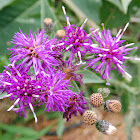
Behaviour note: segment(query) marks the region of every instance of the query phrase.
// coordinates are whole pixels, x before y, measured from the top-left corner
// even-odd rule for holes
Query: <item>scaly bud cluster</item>
[[[101,92],[99,93],[94,93],[90,95],[90,103],[92,106],[93,107],[101,107],[99,106],[104,105],[105,112],[106,111],[112,112],[114,113],[118,113],[120,111],[121,107],[121,103],[117,100],[107,100],[104,104],[103,101],[103,96],[101,95],[108,95],[110,92],[111,91],[107,88],[98,88],[98,92]],[[96,112],[91,110],[86,110],[83,115],[83,120],[85,124],[91,125],[95,124],[96,128],[101,132],[104,134],[109,135],[110,135],[114,134],[117,130],[112,124],[104,120],[98,120],[98,118]]]

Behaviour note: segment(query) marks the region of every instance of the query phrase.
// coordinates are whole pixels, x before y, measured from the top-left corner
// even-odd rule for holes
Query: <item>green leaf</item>
[[[125,127],[127,139],[130,140],[132,139],[132,134],[134,125],[135,115],[134,117],[134,113],[135,112],[131,111],[126,115],[125,116],[124,118],[126,126]]]
[[[124,13],[126,14],[128,9],[128,7],[130,3],[132,0],[121,0],[122,5]]]
[[[30,128],[18,126],[12,125],[0,124],[0,129],[4,130],[10,133],[17,134],[19,134],[27,136],[32,136],[36,134],[37,132],[34,130]]]
[[[51,124],[45,128],[40,131],[36,131],[36,132],[37,133],[32,136],[26,136],[15,139],[16,140],[37,140],[42,136],[46,134],[48,131],[49,133],[49,131],[52,127],[54,124],[53,122],[52,124]]]
[[[101,4],[101,0],[94,0],[96,1],[92,0],[75,0],[67,1],[69,0],[65,0],[63,1],[67,3],[65,4],[68,4],[70,8],[74,10],[76,13],[77,11],[77,15],[79,13],[79,17],[80,16],[84,15],[82,16],[85,16],[89,18],[97,23],[99,23],[100,19],[99,18],[99,9]],[[81,15],[80,14],[80,13],[83,14]]]
[[[120,0],[106,0],[111,3],[117,7],[123,12],[122,6]]]
[[[124,92],[120,98],[122,106],[121,111],[123,114],[127,112],[129,107],[129,103],[130,105],[129,100],[129,93]]]
[[[129,12],[126,14],[125,14],[121,11],[120,11],[118,7],[117,7],[113,4],[107,1],[103,0],[103,3],[101,8],[100,9],[100,14],[101,22],[103,22],[107,28],[112,28],[121,26],[127,23],[129,20],[130,19]]]
[[[13,140],[13,138],[14,134],[10,133],[7,133],[3,134],[0,138],[0,140]]]
[[[56,131],[58,138],[61,138],[64,131],[64,120],[61,114],[59,114],[58,122]]]
[[[1,92],[0,97],[2,97],[6,95],[8,94],[5,92],[3,93],[2,94]]]
[[[49,132],[49,131],[55,123],[55,122],[51,124],[37,133],[36,134],[34,138],[38,139],[42,136]]]
[[[0,0],[0,10],[1,10],[5,7],[12,3],[14,0]]]
[[[132,0],[120,0],[122,1],[118,0],[106,0],[113,4],[121,10],[119,11],[122,11],[125,15],[127,13],[128,9],[128,7],[130,3]]]
[[[78,73],[82,73],[83,75],[83,80],[84,84],[93,83],[103,83],[104,81],[93,72],[92,72],[89,70],[80,70],[76,72]]]
[[[1,55],[0,58],[0,71],[1,73],[4,69],[4,66],[8,64],[9,62],[8,61],[8,57],[5,55]]]
[[[0,54],[2,54],[6,53],[7,48],[12,47],[11,43],[10,42],[13,37],[11,36],[13,36],[15,32],[19,31],[19,27],[20,27],[22,31],[29,34],[30,30],[32,30],[32,32],[37,31],[35,30],[39,27],[40,23],[39,17],[37,16],[35,16],[40,14],[36,14],[41,12],[40,11],[40,9],[38,6],[40,5],[40,1],[32,0],[27,1],[23,0],[15,0],[12,4],[4,8],[0,13],[0,20],[1,18],[0,27],[0,43],[1,41],[0,50]],[[38,12],[34,15],[33,13],[31,16],[31,14],[33,10]]]
[[[74,92],[76,92],[80,93],[80,90],[78,86],[75,81],[71,81],[71,85],[74,87],[70,87],[68,88]]]

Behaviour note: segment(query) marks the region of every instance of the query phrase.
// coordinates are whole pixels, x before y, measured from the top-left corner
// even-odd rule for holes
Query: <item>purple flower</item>
[[[84,112],[88,107],[86,107],[87,103],[83,96],[83,93],[85,92],[81,92],[78,96],[76,93],[68,99],[69,101],[69,106],[66,108],[64,113],[63,114],[63,118],[66,118],[68,122],[70,118],[71,118],[71,117],[73,113],[76,117],[78,112],[79,112],[81,116],[82,116]]]
[[[47,74],[44,72],[38,75],[38,78],[42,80],[40,80],[41,86],[41,92],[39,98],[39,102],[44,105],[45,103],[45,110],[48,111],[52,110],[53,112],[56,111],[64,112],[66,106],[67,108],[68,104],[68,98],[73,95],[73,92],[67,88],[70,87],[69,82],[69,80],[65,80],[65,73],[63,73],[59,70],[59,71],[55,72],[57,71],[49,72],[51,73]]]
[[[75,66],[72,64],[68,62],[66,64],[64,61],[63,65],[60,66],[60,69],[64,72],[66,76],[65,79],[72,81],[73,80],[79,82],[82,86],[83,82],[82,80],[83,78],[83,74],[77,73],[75,72],[78,71],[80,69],[81,65],[77,65]]]
[[[86,68],[89,67],[93,67],[96,72],[100,71],[100,72],[102,75],[102,79],[108,80],[106,84],[109,85],[109,77],[111,80],[110,71],[116,68],[117,70],[117,75],[120,71],[124,77],[124,75],[126,75],[130,77],[131,79],[131,75],[130,75],[125,71],[123,67],[125,67],[123,64],[126,59],[132,59],[134,58],[126,57],[126,55],[131,54],[128,52],[134,49],[137,49],[137,47],[130,48],[126,48],[135,44],[133,43],[132,43],[124,45],[122,44],[126,41],[124,40],[120,40],[122,36],[129,24],[130,23],[127,23],[124,29],[120,29],[116,37],[112,37],[111,34],[110,30],[108,28],[107,31],[104,27],[104,24],[102,24],[103,28],[104,29],[100,31],[102,32],[97,31],[96,33],[93,33],[94,37],[93,38],[95,41],[99,43],[99,47],[97,47],[93,45],[92,47],[93,47],[91,51],[95,54],[95,58],[91,60],[88,61],[91,61],[87,64]],[[95,66],[94,67],[95,63],[100,63]]]
[[[33,113],[35,120],[35,122],[37,122],[37,118],[33,108],[33,104],[39,96],[40,90],[40,86],[37,79],[36,81],[34,78],[36,77],[32,77],[32,78],[24,72],[21,72],[16,69],[16,65],[14,64],[9,64],[9,67],[3,71],[4,72],[0,74],[0,90],[3,91],[7,92],[7,95],[0,97],[0,99],[7,98],[11,98],[9,99],[15,101],[13,105],[6,111],[8,111],[12,110],[16,112],[14,113],[20,112],[21,115],[23,111],[25,117],[26,117],[25,113],[25,109],[26,107],[30,108]],[[16,105],[18,105],[18,108],[15,108]]]
[[[19,66],[21,68],[18,70],[22,70],[24,67],[24,71],[28,71],[33,64],[34,71],[35,73],[36,74],[42,70],[46,69],[45,68],[49,69],[53,67],[51,66],[58,66],[58,62],[55,57],[59,56],[60,54],[59,52],[51,50],[52,46],[56,40],[57,39],[54,39],[48,40],[48,36],[47,38],[44,38],[44,30],[41,30],[40,33],[38,29],[37,34],[33,33],[32,35],[30,31],[30,37],[29,37],[20,30],[20,34],[19,32],[15,33],[14,37],[13,38],[12,43],[16,45],[12,48],[8,49],[12,51],[11,54],[10,62],[12,62],[22,60],[22,61]],[[43,66],[42,64],[43,61]]]
[[[69,18],[66,14],[65,8],[66,7],[62,6],[63,11],[66,18],[67,24],[66,28],[65,26],[64,28],[66,32],[66,34],[62,39],[62,43],[60,43],[60,45],[65,47],[65,51],[71,50],[69,51],[71,51],[68,62],[72,63],[73,57],[76,54],[80,61],[80,63],[76,65],[84,64],[86,63],[83,63],[81,58],[83,55],[83,54],[87,53],[87,50],[88,52],[90,46],[92,43],[91,38],[91,34],[93,33],[87,34],[83,29],[83,28],[86,22],[87,22],[87,17],[86,19],[82,25],[83,26],[79,27],[75,25],[70,25]]]

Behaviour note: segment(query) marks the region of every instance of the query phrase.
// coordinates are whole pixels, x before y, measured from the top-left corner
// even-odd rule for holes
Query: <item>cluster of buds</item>
[[[83,115],[83,119],[84,123],[90,125],[94,125],[95,123],[95,126],[97,129],[98,130],[104,134],[109,135],[110,135],[114,134],[117,130],[112,124],[104,120],[98,120],[98,117],[95,111],[93,111],[93,109],[91,110],[86,110]],[[121,103],[117,100],[107,100],[104,104],[103,99],[103,97],[101,93],[93,93],[94,94],[90,95],[90,103],[92,106],[93,107],[101,107],[99,106],[104,105],[104,110],[107,111],[114,113],[118,113],[121,109]],[[105,93],[109,94],[110,92],[110,90],[106,88],[103,89],[105,90],[103,90],[100,88],[99,87],[98,91],[105,91],[104,92],[102,92],[105,96]]]

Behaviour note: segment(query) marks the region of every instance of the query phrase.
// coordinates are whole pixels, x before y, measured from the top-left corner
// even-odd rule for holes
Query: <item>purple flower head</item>
[[[75,72],[78,71],[80,69],[81,65],[77,65],[75,66],[72,64],[68,62],[66,63],[65,61],[62,66],[61,64],[61,68],[60,69],[64,72],[66,77],[64,78],[71,81],[70,82],[73,80],[79,82],[82,86],[83,82],[82,80],[83,78],[83,74],[77,73]]]
[[[73,58],[74,54],[76,54],[80,61],[81,62],[77,65],[84,64],[86,63],[83,63],[81,58],[83,55],[83,54],[87,53],[87,50],[88,52],[90,46],[92,43],[91,38],[91,34],[93,33],[87,34],[83,29],[83,28],[86,22],[87,22],[87,17],[86,19],[82,25],[83,26],[79,27],[75,25],[71,25],[69,21],[69,17],[66,14],[65,8],[66,7],[62,6],[63,11],[66,18],[67,24],[66,28],[65,26],[64,28],[66,32],[66,34],[62,39],[63,43],[60,44],[63,45],[64,45],[66,49],[64,50],[66,51],[70,50],[71,52],[69,58],[70,63],[72,63]]]
[[[54,39],[48,40],[48,37],[46,38],[43,37],[44,33],[45,33],[44,30],[41,30],[40,33],[38,29],[37,34],[33,33],[32,35],[30,31],[30,37],[29,37],[24,33],[20,30],[20,32],[15,33],[14,37],[13,38],[12,43],[16,45],[12,48],[8,49],[12,51],[11,54],[10,62],[22,60],[22,61],[20,64],[20,70],[24,68],[25,71],[28,71],[33,64],[34,71],[35,73],[36,74],[42,70],[44,70],[44,68],[42,65],[42,61],[45,67],[46,68],[50,69],[53,66],[58,66],[58,61],[54,58],[60,55],[57,51],[54,51],[51,49],[56,39]]]
[[[108,80],[106,84],[109,85],[109,77],[111,80],[110,71],[116,68],[117,70],[117,75],[120,71],[124,77],[124,75],[126,75],[130,77],[131,79],[131,75],[130,75],[125,71],[123,67],[125,67],[123,64],[126,59],[132,59],[134,58],[126,57],[126,55],[131,54],[128,52],[134,49],[137,49],[137,47],[130,48],[126,48],[135,44],[133,43],[132,43],[124,45],[122,43],[126,42],[124,41],[126,40],[120,40],[122,36],[129,24],[130,23],[127,23],[124,29],[120,29],[116,37],[112,37],[110,30],[108,28],[107,31],[104,27],[104,23],[103,25],[102,23],[103,29],[104,30],[98,31],[95,33],[93,33],[94,35],[93,39],[97,42],[99,43],[99,47],[96,47],[93,45],[92,53],[95,53],[95,58],[91,60],[90,61],[87,65],[86,68],[89,67],[93,67],[96,72],[100,71],[100,72],[102,75],[102,79]],[[96,62],[100,62],[98,65],[94,66],[94,65]]]
[[[25,113],[25,109],[26,107],[30,108],[33,113],[35,120],[35,122],[37,122],[37,118],[33,108],[33,104],[39,96],[40,90],[40,86],[37,79],[36,81],[33,76],[32,79],[30,76],[23,72],[18,71],[16,68],[15,64],[9,64],[9,68],[4,70],[3,73],[0,74],[1,79],[0,80],[0,90],[4,89],[5,92],[7,92],[7,95],[0,97],[0,99],[7,98],[11,98],[9,99],[15,101],[13,105],[6,111],[8,111],[12,110],[16,112],[14,113],[20,112],[21,115],[23,111],[25,117],[26,117]],[[18,108],[15,108],[16,105],[18,105]]]
[[[42,90],[40,94],[39,99],[40,104],[45,104],[45,110],[48,111],[52,110],[54,112],[58,111],[63,112],[64,112],[66,106],[67,108],[68,104],[68,98],[73,95],[73,92],[67,88],[70,87],[69,82],[69,80],[64,80],[65,78],[65,73],[63,73],[60,71],[54,71],[47,74],[44,72],[43,72],[39,75],[38,76],[40,80],[41,78],[41,88]]]
[[[81,92],[78,96],[76,93],[68,99],[69,101],[69,105],[65,110],[64,115],[63,113],[63,118],[66,118],[68,122],[70,118],[71,118],[71,117],[73,113],[76,117],[78,112],[79,112],[81,116],[82,116],[84,112],[88,107],[86,107],[87,103],[83,96],[83,92]]]

